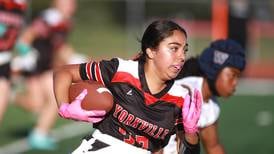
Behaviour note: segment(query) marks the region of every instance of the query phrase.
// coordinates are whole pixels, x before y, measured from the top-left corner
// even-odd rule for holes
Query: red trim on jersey
[[[96,65],[95,70],[97,81],[98,81],[104,85],[105,85],[103,80],[102,77],[99,63],[97,63],[96,62],[95,67]]]
[[[0,52],[3,51],[9,50],[12,49],[13,46],[16,40],[18,33],[18,29],[14,28],[9,28],[5,35],[7,35],[3,38],[0,38]]]
[[[160,99],[156,98],[150,94],[148,93],[144,93],[145,101],[146,105],[150,105],[158,101]]]
[[[16,9],[20,11],[25,11],[27,7],[27,3],[24,1],[23,1],[20,3],[19,3],[14,0],[0,0],[0,5],[4,6],[5,8],[9,10]]]
[[[148,93],[144,92],[145,101],[146,105],[150,105],[160,100],[161,100],[172,103],[179,107],[180,109],[183,105],[184,99],[181,97],[177,96],[173,96],[169,94],[165,94],[162,98],[159,99]],[[139,80],[136,78],[135,78],[130,74],[126,72],[117,72],[114,76],[112,80],[112,82],[126,82],[132,85],[133,85],[140,90],[142,90],[140,80]]]
[[[126,82],[134,86],[140,90],[141,90],[141,85],[140,80],[136,78],[132,75],[130,73],[124,72],[117,72],[114,76],[111,82]]]
[[[88,80],[93,80],[91,74],[91,63],[93,62],[90,62],[86,64],[86,71],[87,77],[90,79]]]
[[[167,93],[168,94],[166,94],[160,99],[165,101],[168,102],[173,103],[174,104],[180,108],[182,108],[184,102],[184,98],[182,97],[177,96],[173,96]]]
[[[94,69],[92,73],[94,73],[93,76],[94,77],[96,78],[93,80],[98,81],[97,76],[97,71],[96,73],[97,69],[97,66],[95,61],[94,65],[94,68],[92,69]]]
[[[4,12],[2,9],[0,12],[0,21],[1,23],[5,23],[5,24],[14,26],[20,28],[23,24],[23,17],[17,14],[9,12]]]
[[[152,95],[148,93],[144,93],[145,98],[146,102],[145,101],[146,105],[150,105],[160,100],[162,100],[166,102],[169,102],[174,104],[180,108],[181,108],[184,101],[185,100],[181,97],[175,96],[169,95],[171,94],[166,94],[162,97],[160,99],[156,98]]]
[[[70,21],[68,20],[64,20],[62,21],[61,21],[58,23],[54,25],[49,25],[51,26],[51,30],[57,32],[61,32],[59,31],[65,32],[69,32],[72,26]]]

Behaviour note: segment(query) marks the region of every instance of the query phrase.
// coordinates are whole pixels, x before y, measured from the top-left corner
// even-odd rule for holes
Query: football
[[[83,100],[81,104],[81,107],[86,110],[101,110],[110,111],[113,105],[113,97],[110,91],[102,84],[98,82],[94,81],[80,81],[82,82],[75,83],[70,86],[69,93],[69,101],[71,102],[85,89],[87,89],[88,93]]]

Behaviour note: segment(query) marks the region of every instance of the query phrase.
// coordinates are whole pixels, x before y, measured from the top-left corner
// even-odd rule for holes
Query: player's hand
[[[184,104],[182,110],[183,123],[185,132],[188,133],[192,134],[198,132],[198,125],[197,125],[200,115],[201,111],[202,99],[201,93],[196,89],[195,88],[193,97],[191,100],[189,94],[186,95]]]
[[[104,119],[104,115],[106,114],[106,111],[102,110],[93,110],[89,111],[82,109],[81,104],[83,100],[87,94],[87,89],[84,89],[75,99],[75,100],[70,103],[62,103],[59,109],[59,115],[64,118],[69,119],[86,122],[95,123],[99,122]]]

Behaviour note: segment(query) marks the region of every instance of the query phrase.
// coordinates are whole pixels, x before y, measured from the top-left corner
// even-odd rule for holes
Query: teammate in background
[[[16,51],[23,54],[28,54],[28,57],[14,59],[13,68],[16,71],[20,71],[25,77],[26,93],[18,93],[15,99],[16,103],[28,107],[35,112],[38,113],[38,117],[37,122],[30,134],[29,133],[28,142],[32,148],[44,150],[51,150],[56,148],[56,143],[49,133],[51,129],[54,125],[57,117],[58,117],[54,95],[53,91],[52,70],[54,67],[62,65],[67,62],[60,60],[60,56],[67,52],[68,47],[66,39],[71,30],[72,22],[72,17],[76,8],[76,0],[54,0],[51,8],[47,9],[28,26],[22,34],[16,46]]]
[[[205,151],[209,154],[224,154],[225,152],[223,147],[219,140],[218,133],[218,121],[220,110],[216,97],[223,97],[225,98],[231,96],[235,92],[239,77],[242,71],[244,70],[246,61],[245,58],[245,53],[241,45],[229,39],[225,40],[217,40],[211,43],[210,46],[205,49],[204,50],[199,57],[191,58],[187,60],[182,71],[179,74],[176,79],[176,83],[183,86],[186,86],[192,89],[196,88],[202,92],[202,97],[203,99],[201,115],[198,123],[201,140],[203,144]],[[172,154],[177,152],[176,145],[175,136],[172,136],[170,140],[168,145],[164,149],[164,154]]]
[[[80,104],[87,93],[85,89],[75,100],[68,104],[68,91],[71,83],[83,80],[94,80],[103,84],[112,92],[114,99],[114,104],[112,110],[107,114],[103,120],[93,125],[96,129],[94,133],[84,138],[81,145],[72,153],[113,153],[128,154],[129,152],[141,154],[151,152],[156,153],[162,149],[168,142],[170,136],[176,132],[176,127],[179,119],[183,119],[182,121],[185,133],[181,143],[183,146],[182,153],[199,153],[199,141],[197,133],[197,122],[200,115],[201,103],[201,96],[198,90],[194,91],[194,97],[190,100],[187,89],[174,84],[174,79],[178,74],[182,68],[185,61],[185,56],[187,49],[187,38],[185,30],[174,22],[167,20],[157,20],[150,24],[144,32],[141,42],[141,48],[142,54],[137,61],[127,60],[116,58],[109,60],[103,60],[99,62],[91,62],[75,65],[67,65],[55,71],[54,76],[54,90],[59,108],[59,113],[62,117],[70,119],[85,121],[92,117],[87,114],[87,111],[82,109]],[[126,93],[132,91],[132,95]],[[97,112],[94,117],[99,116]]]
[[[1,91],[0,98],[0,124],[2,120],[8,104],[10,92],[10,78],[11,72],[10,65],[12,57],[12,51],[20,31],[24,24],[24,13],[26,12],[27,6],[27,2],[24,0],[19,1],[17,0],[0,0],[0,87]]]

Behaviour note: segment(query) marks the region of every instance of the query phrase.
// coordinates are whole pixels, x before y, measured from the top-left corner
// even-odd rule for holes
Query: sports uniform
[[[4,77],[8,79],[10,76],[10,62],[12,58],[12,50],[17,38],[18,34],[19,34],[24,21],[24,13],[26,9],[27,5],[25,0],[19,0],[21,1],[15,0],[0,0],[0,77]]]
[[[245,53],[241,46],[236,42],[229,39],[225,40],[217,40],[211,43],[209,47],[205,48],[201,54],[198,58],[191,58],[187,60],[184,66],[185,71],[180,72],[175,83],[181,85],[185,85],[191,89],[196,88],[203,92],[207,88],[202,89],[204,83],[208,85],[209,90],[211,94],[207,102],[202,102],[202,108],[200,118],[198,122],[198,126],[202,129],[199,130],[202,132],[201,136],[204,142],[209,142],[208,145],[215,144],[214,148],[214,152],[219,153],[225,153],[223,148],[216,137],[214,135],[214,139],[210,138],[212,136],[208,132],[209,130],[211,134],[217,134],[216,128],[210,128],[206,126],[211,126],[216,127],[216,121],[218,120],[220,112],[220,108],[215,98],[220,97],[230,96],[233,92],[232,91],[235,87],[235,83],[237,83],[238,73],[231,71],[233,75],[232,74],[230,80],[234,82],[227,83],[222,77],[222,71],[225,67],[238,69],[239,72],[244,70],[245,66]],[[176,147],[175,134],[171,139],[169,143],[164,150],[166,154],[176,153]],[[231,89],[220,88],[220,82],[221,82]],[[207,151],[213,147],[205,146],[204,149]],[[203,131],[207,131],[206,135],[203,136]],[[219,81],[219,85],[217,85],[217,81]],[[223,91],[222,95],[219,94]]]
[[[198,122],[198,124],[199,128],[203,128],[208,126],[214,123],[218,120],[220,113],[220,108],[217,102],[214,98],[210,99],[209,98],[208,102],[202,102],[202,106],[200,118]],[[191,90],[192,92],[195,88],[198,89],[200,92],[202,89],[202,84],[204,79],[201,77],[191,76],[193,77],[186,77],[175,81],[176,84],[183,85],[189,87]],[[164,153],[167,154],[173,154],[177,153],[176,146],[176,140],[175,142],[176,135],[172,135],[168,144],[164,149]]]
[[[160,92],[156,94],[151,94],[149,90],[145,77],[143,62],[139,61],[125,60],[118,58],[114,58],[108,61],[102,61],[98,63],[94,62],[86,63],[80,65],[80,72],[82,80],[95,80],[104,84],[112,92],[114,99],[114,104],[112,109],[104,119],[104,120],[93,126],[99,130],[97,130],[95,136],[92,135],[85,138],[79,148],[75,150],[75,154],[81,151],[88,151],[92,153],[104,153],[104,150],[110,149],[114,153],[135,153],[142,148],[142,152],[146,153],[149,151],[156,151],[164,147],[168,142],[171,135],[175,133],[176,125],[176,120],[180,118],[181,114],[181,109],[184,102],[184,98],[188,91],[187,89],[175,84],[173,80],[167,82],[167,86]],[[114,143],[108,142],[102,135],[123,141],[119,146]],[[133,145],[132,151],[124,150],[122,144],[124,144],[126,150],[129,145]],[[92,142],[87,146],[81,146],[89,141]],[[137,151],[133,150],[137,147],[139,147]],[[98,138],[96,134],[100,134]]]
[[[35,32],[39,36],[35,38],[31,45],[33,48],[33,50],[30,48],[28,52],[35,53],[35,54],[28,58],[32,58],[36,56],[37,57],[34,61],[34,65],[31,69],[27,66],[23,68],[19,68],[24,66],[25,62],[29,64],[31,59],[27,59],[27,57],[20,59],[20,58],[15,60],[13,65],[15,69],[23,70],[23,74],[26,76],[36,75],[52,69],[53,65],[54,55],[58,50],[65,42],[70,31],[71,31],[72,23],[70,19],[66,19],[61,13],[60,11],[54,8],[51,8],[44,11],[38,18],[33,21],[32,25],[31,25]]]

